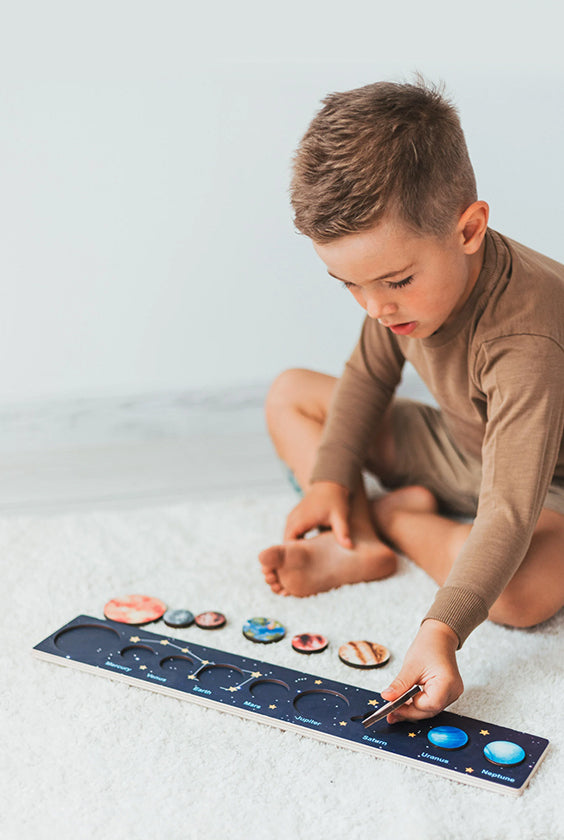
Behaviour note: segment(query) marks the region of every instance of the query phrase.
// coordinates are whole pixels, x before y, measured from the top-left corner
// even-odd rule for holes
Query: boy
[[[297,230],[309,237],[330,275],[343,283],[367,313],[359,341],[339,380],[306,369],[286,371],[273,383],[266,405],[267,421],[276,449],[305,491],[287,520],[283,543],[260,554],[265,580],[276,593],[305,596],[347,583],[382,579],[396,570],[395,548],[428,572],[440,587],[397,676],[382,696],[390,701],[418,682],[424,691],[388,717],[388,722],[430,717],[455,700],[464,691],[455,655],[471,631],[485,619],[518,627],[529,627],[554,615],[564,604],[564,266],[488,229],[488,204],[477,199],[475,178],[456,111],[440,92],[419,81],[415,84],[380,83],[328,96],[301,141],[295,157],[291,193]],[[405,360],[410,360],[437,401],[440,409],[393,397]],[[368,501],[360,471],[371,470],[391,492],[374,502]],[[320,528],[318,536],[302,539],[313,528]]]

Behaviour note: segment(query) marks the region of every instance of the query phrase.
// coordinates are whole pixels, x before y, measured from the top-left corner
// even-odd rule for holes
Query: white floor
[[[279,491],[287,479],[266,432],[262,407],[268,386],[262,385],[210,393],[195,393],[109,399],[82,399],[0,408],[0,514],[45,513],[124,506],[128,507],[193,498],[226,497],[243,489],[260,495]],[[423,399],[429,398],[423,386],[409,372],[399,392]]]

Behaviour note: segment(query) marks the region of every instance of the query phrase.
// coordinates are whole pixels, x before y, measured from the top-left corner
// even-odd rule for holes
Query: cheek
[[[355,300],[362,308],[366,310],[367,306],[364,296],[361,290],[353,289],[349,289],[352,295]]]

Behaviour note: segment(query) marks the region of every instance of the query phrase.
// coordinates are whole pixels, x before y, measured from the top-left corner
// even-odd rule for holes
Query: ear
[[[457,233],[461,244],[465,253],[469,255],[476,253],[479,249],[486,233],[489,216],[489,207],[487,203],[483,201],[476,201],[469,206],[460,217],[457,227]]]

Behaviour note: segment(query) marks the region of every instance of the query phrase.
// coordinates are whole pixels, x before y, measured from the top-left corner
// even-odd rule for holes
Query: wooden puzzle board
[[[361,720],[385,702],[377,692],[186,641],[153,633],[143,628],[81,615],[56,631],[33,649],[34,655],[42,659],[93,673],[133,685],[310,736],[316,739],[406,764],[465,783],[518,796],[526,786],[545,754],[549,742],[543,738],[445,711],[432,719],[388,725],[385,719],[366,730]],[[501,741],[510,743],[525,751],[525,759],[515,766],[501,766],[486,759],[483,750],[489,744]],[[437,727],[456,727],[468,736],[468,742],[460,749],[448,749],[434,745],[428,737]]]

